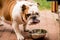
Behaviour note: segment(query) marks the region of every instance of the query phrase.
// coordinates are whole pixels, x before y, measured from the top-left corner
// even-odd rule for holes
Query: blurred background
[[[51,7],[51,2],[49,2],[46,0],[33,0],[36,2],[40,3],[39,9],[43,10],[44,9],[50,9]]]

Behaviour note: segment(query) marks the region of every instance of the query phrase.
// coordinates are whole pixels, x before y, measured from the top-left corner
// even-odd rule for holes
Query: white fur
[[[28,13],[30,13],[34,12],[35,13],[39,11],[36,5],[31,5],[33,6],[29,7],[29,9]],[[33,10],[33,11],[32,12],[32,10]]]

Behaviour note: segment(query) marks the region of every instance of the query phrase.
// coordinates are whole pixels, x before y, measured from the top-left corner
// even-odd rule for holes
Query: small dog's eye
[[[39,15],[37,12],[36,15]]]
[[[27,18],[28,17],[32,14],[27,14]]]

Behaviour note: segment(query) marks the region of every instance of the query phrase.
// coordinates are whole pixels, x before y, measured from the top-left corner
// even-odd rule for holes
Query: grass
[[[51,5],[51,2],[47,2],[47,0],[34,0],[34,1],[39,3],[40,4],[39,9],[41,10],[46,9],[50,9]]]

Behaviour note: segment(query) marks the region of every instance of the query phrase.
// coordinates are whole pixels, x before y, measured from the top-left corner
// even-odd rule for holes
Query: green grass
[[[46,9],[50,9],[51,5],[51,2],[47,2],[47,0],[34,0],[34,1],[39,3],[40,4],[39,9],[41,10]]]

